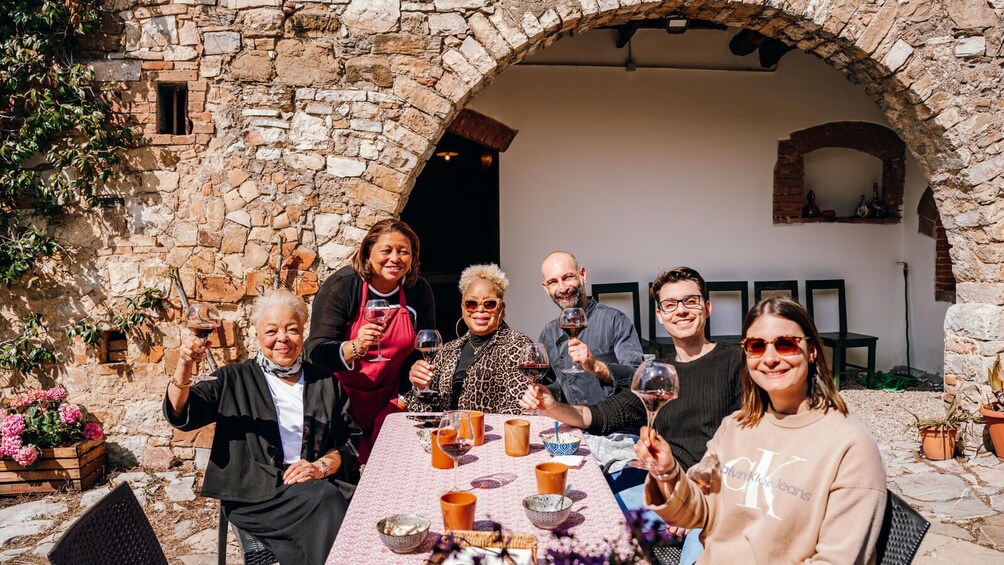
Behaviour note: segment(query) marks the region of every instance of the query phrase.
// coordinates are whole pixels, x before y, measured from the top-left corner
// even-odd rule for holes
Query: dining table
[[[537,561],[542,564],[548,549],[573,549],[591,554],[614,551],[622,555],[631,551],[632,544],[622,512],[602,472],[583,439],[577,455],[584,455],[582,465],[568,469],[566,495],[573,500],[572,512],[560,528],[561,536],[534,526],[526,516],[522,504],[524,498],[537,492],[535,465],[553,458],[545,449],[541,436],[554,431],[554,420],[545,417],[486,414],[484,444],[475,447],[461,458],[457,471],[459,488],[477,495],[474,530],[491,531],[494,523],[500,523],[505,533],[536,535],[537,539]],[[419,436],[425,424],[409,418],[407,413],[390,414],[385,420],[326,562],[327,565],[355,564],[361,557],[372,563],[424,563],[431,557],[434,545],[445,532],[439,498],[453,489],[455,470],[434,468]],[[416,512],[431,521],[429,536],[417,550],[403,554],[394,553],[382,543],[376,525],[385,516]],[[522,417],[530,422],[530,453],[520,457],[507,456],[504,449],[504,421]],[[582,432],[563,426],[561,434]]]

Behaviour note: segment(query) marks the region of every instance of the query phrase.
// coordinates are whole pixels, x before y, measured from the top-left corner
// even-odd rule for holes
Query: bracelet
[[[327,462],[322,459],[319,459],[315,462],[321,465],[322,475],[325,478],[328,474],[329,465]]]
[[[191,387],[194,383],[189,380],[188,382],[182,383],[178,381],[176,376],[172,376],[169,380],[169,383],[180,389],[186,389]]]
[[[673,478],[674,473],[672,472],[661,474],[652,474],[653,478],[654,478],[658,481],[662,482],[666,482]]]
[[[350,341],[351,351],[353,355],[354,358],[357,359],[361,357],[357,350],[356,343],[354,339]]]

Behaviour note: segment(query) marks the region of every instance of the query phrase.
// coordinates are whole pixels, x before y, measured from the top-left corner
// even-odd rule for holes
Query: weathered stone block
[[[144,192],[157,192],[172,193],[178,189],[180,177],[179,173],[170,171],[153,171],[151,172],[145,172],[141,173],[141,185]]]
[[[241,46],[241,34],[236,32],[220,31],[222,32],[208,32],[203,35],[204,54],[209,55],[216,55],[228,53],[235,53],[239,51]]]
[[[999,20],[996,14],[984,0],[946,0],[946,7],[949,15],[959,29],[978,29],[992,27],[996,25]]]
[[[290,18],[290,24],[293,30],[298,33],[307,32],[322,32],[324,33],[337,31],[340,25],[338,18],[331,8],[320,6],[308,6],[307,8],[297,11]]]
[[[277,37],[281,36],[285,17],[281,9],[274,8],[259,8],[240,12],[237,21],[243,32],[245,38]]]
[[[304,112],[297,112],[292,117],[290,124],[290,138],[296,141],[296,149],[313,149],[323,145],[331,139],[331,130],[326,124],[324,118],[314,116]]]
[[[350,32],[362,36],[392,31],[398,28],[400,19],[400,0],[351,0],[350,4],[342,14],[342,21]]]
[[[318,250],[320,258],[327,268],[332,269],[344,263],[356,250],[356,246],[350,246],[334,241],[332,241],[320,246]]]
[[[287,150],[282,154],[283,162],[294,169],[303,170],[322,170],[325,166],[325,157],[310,153],[298,153]]]
[[[243,253],[247,241],[248,229],[238,226],[228,226],[222,233],[220,248],[220,253]]]
[[[434,4],[437,11],[469,9],[476,9],[485,7],[487,0],[435,0]]]
[[[375,54],[399,54],[420,56],[434,51],[439,46],[439,40],[432,37],[402,33],[386,34],[374,36],[372,51]]]
[[[431,35],[460,35],[464,33],[468,30],[468,25],[462,15],[455,13],[435,14],[429,14],[428,21]]]
[[[141,75],[141,68],[142,62],[138,60],[112,60],[108,61],[93,61],[86,64],[92,68],[95,74],[95,79],[99,81],[113,81],[117,82],[138,81]]]
[[[982,340],[1004,340],[1004,308],[995,305],[983,304],[953,304],[947,311],[945,321],[945,331],[950,334]]]
[[[244,285],[229,277],[223,276],[210,275],[196,279],[196,295],[199,300],[204,301],[211,302],[234,303],[241,299],[245,293]]]
[[[320,86],[332,84],[338,79],[340,67],[336,58],[333,46],[327,42],[316,40],[285,39],[278,42],[276,49],[277,54],[276,67],[278,81],[283,84],[297,86],[319,85]]]
[[[362,161],[355,159],[333,155],[328,155],[326,165],[326,172],[334,176],[341,177],[357,177],[361,175],[365,169],[366,163]]]
[[[962,58],[979,56],[983,56],[986,51],[986,41],[983,35],[962,38],[956,41],[954,51],[955,55]]]

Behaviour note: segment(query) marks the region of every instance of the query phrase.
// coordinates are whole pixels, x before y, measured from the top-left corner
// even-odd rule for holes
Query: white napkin
[[[552,461],[562,463],[566,465],[571,468],[578,468],[583,464],[584,460],[584,456],[580,455],[565,455],[561,456],[556,456],[552,458]]]
[[[507,565],[512,562],[507,561],[504,563],[498,556],[499,549],[488,549],[477,547],[465,547],[460,551],[443,561],[443,565],[466,565],[474,563],[474,556],[481,556],[482,560],[479,562],[483,565]],[[531,561],[531,553],[529,549],[509,549],[508,554],[516,565],[533,565]]]

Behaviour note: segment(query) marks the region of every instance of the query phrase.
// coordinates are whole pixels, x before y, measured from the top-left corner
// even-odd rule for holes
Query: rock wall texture
[[[326,274],[347,262],[360,238],[375,221],[400,213],[415,179],[439,137],[468,100],[511,64],[569,34],[635,19],[681,15],[752,29],[819,56],[870,95],[929,178],[952,251],[958,298],[946,317],[946,388],[976,398],[993,356],[1004,348],[1004,207],[999,196],[1004,187],[1002,53],[1003,0],[686,0],[324,0],[315,2],[271,0],[107,0],[101,28],[83,52],[102,79],[122,85],[121,112],[129,114],[142,141],[129,152],[127,178],[112,189],[124,198],[124,206],[104,212],[102,225],[68,222],[60,235],[78,250],[64,290],[27,290],[12,308],[42,310],[49,320],[71,320],[137,291],[147,276],[167,265],[178,267],[192,299],[219,303],[229,323],[217,349],[220,359],[235,360],[248,352],[247,298],[268,282],[280,236],[286,261],[283,279],[304,296],[312,294]],[[208,434],[176,434],[162,422],[160,402],[182,329],[169,317],[131,339],[126,362],[103,364],[77,343],[59,382],[105,422],[121,458],[159,467],[204,455]],[[183,136],[157,133],[157,85],[163,83],[187,85],[190,131]]]

